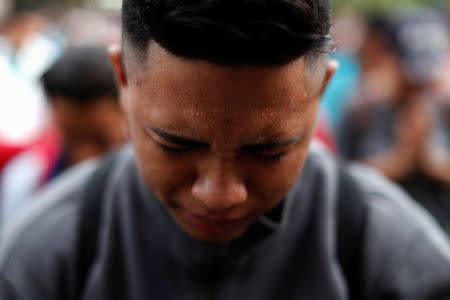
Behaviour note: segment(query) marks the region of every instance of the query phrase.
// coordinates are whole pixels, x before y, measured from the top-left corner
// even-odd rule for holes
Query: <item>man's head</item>
[[[42,77],[43,86],[52,107],[53,115],[56,124],[61,130],[63,136],[68,163],[73,164],[89,157],[100,155],[123,143],[125,139],[123,114],[120,109],[117,88],[112,67],[105,49],[94,47],[70,48]]]
[[[330,24],[329,1],[325,0],[254,0],[224,1],[220,0],[180,1],[156,1],[124,0],[122,15],[124,44],[146,56],[149,42],[153,41],[177,56],[194,59],[201,59],[225,65],[257,65],[261,66],[280,65],[292,61],[305,54],[314,54],[327,52],[331,39],[329,35]]]
[[[212,242],[225,242],[239,237],[256,218],[268,212],[281,202],[298,177],[303,167],[316,122],[319,99],[336,66],[325,59],[331,47],[329,1],[293,0],[262,0],[149,1],[125,0],[123,4],[123,55],[118,51],[112,51],[111,55],[120,87],[121,100],[126,112],[131,138],[135,147],[139,171],[149,187],[168,208],[175,219],[185,231],[195,238]]]

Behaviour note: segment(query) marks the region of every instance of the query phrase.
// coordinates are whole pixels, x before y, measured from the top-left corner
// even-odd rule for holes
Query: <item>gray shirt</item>
[[[241,238],[225,244],[211,244],[194,240],[180,229],[166,209],[145,185],[137,170],[132,147],[125,148],[107,182],[98,245],[99,253],[89,273],[82,300],[129,299],[137,300],[152,299],[348,299],[346,282],[336,256],[336,208],[337,166],[334,159],[318,147],[313,146],[301,176],[284,201],[280,218],[261,216]],[[403,192],[370,169],[356,165],[351,170],[367,195],[367,217],[362,248],[363,283],[364,299],[450,299],[450,243],[431,217],[409,199]],[[69,299],[74,289],[76,238],[80,207],[80,197],[84,182],[96,165],[89,163],[77,167],[49,186],[5,238],[0,248],[0,299],[17,300],[52,300]]]

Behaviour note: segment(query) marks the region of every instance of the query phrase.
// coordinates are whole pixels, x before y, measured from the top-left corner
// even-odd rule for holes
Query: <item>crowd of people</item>
[[[350,11],[335,15],[330,35],[314,21],[306,34],[293,31],[290,18],[301,18],[294,13],[285,16],[288,5],[273,8],[274,19],[262,26],[267,17],[263,11],[249,28],[243,20],[261,12],[240,4],[247,13],[228,20],[229,7],[218,0],[218,14],[212,4],[206,8],[155,7],[153,12],[132,0],[125,0],[121,22],[118,14],[73,9],[56,18],[54,12],[16,12],[0,21],[0,82],[4,96],[0,104],[0,299],[61,299],[62,291],[90,299],[145,299],[149,295],[158,295],[162,299],[199,299],[196,294],[213,295],[219,290],[230,296],[242,293],[237,299],[273,299],[277,292],[289,299],[298,295],[294,286],[311,299],[343,299],[347,293],[354,299],[448,299],[450,282],[450,160],[450,10],[418,7],[367,15]],[[78,254],[70,256],[70,268],[78,264],[67,283],[61,283],[54,261],[47,256],[33,266],[21,245],[41,254],[38,233],[49,243],[43,228],[62,228],[55,234],[77,249],[78,236],[64,231],[77,222],[71,216],[74,195],[81,195],[82,183],[91,173],[102,178],[96,166],[113,151],[118,166],[103,189],[109,204],[97,216],[103,224],[95,273],[80,281]],[[355,238],[341,238],[341,226],[356,227],[349,219],[329,218],[335,208],[327,205],[366,193],[376,198],[366,211],[364,247],[367,251],[364,271],[349,272],[338,244],[338,256],[348,285],[340,285],[329,259],[328,237],[334,236],[338,242],[355,242]],[[299,69],[313,78],[321,95],[320,107],[309,107],[314,91],[291,94],[311,80],[294,72]],[[360,186],[344,185],[345,167],[335,167],[328,155],[352,166],[352,177],[368,177]],[[388,241],[411,252],[402,259],[387,250]],[[292,283],[294,266],[306,268],[313,275],[300,275],[301,283]],[[52,243],[49,253],[68,256],[72,251]],[[265,270],[257,265],[267,253],[277,253]],[[27,221],[46,206],[45,221]],[[234,277],[250,283],[256,277],[261,290],[246,287]],[[248,212],[262,218],[256,221],[238,210],[249,201]],[[314,60],[311,74],[307,62],[288,70],[299,59]],[[43,278],[26,281],[43,267]],[[326,71],[320,73],[321,56],[326,55]],[[293,97],[305,97],[300,111]],[[238,142],[242,153],[227,153]],[[153,251],[155,257],[142,259],[143,251]],[[290,210],[300,216],[308,210],[308,217],[288,217]],[[160,199],[144,205],[136,199]],[[328,195],[338,185],[337,200]],[[422,248],[411,245],[413,238],[422,243]],[[45,278],[59,283],[56,291]],[[274,120],[285,119],[274,131]],[[290,34],[305,38],[299,44]],[[293,198],[317,200],[297,203]],[[290,228],[290,234],[279,233],[283,227]],[[215,245],[197,245],[198,239]],[[256,94],[263,104],[251,102]],[[187,188],[198,203],[186,196]],[[308,45],[308,38],[322,37]],[[166,220],[168,210],[175,223]],[[143,281],[142,277],[155,281],[155,285]],[[175,11],[161,17],[164,9]],[[138,32],[139,25],[149,31]],[[238,184],[242,174],[244,187]],[[128,281],[119,273],[126,272]],[[294,252],[304,253],[300,259]],[[168,269],[167,274],[155,274]]]

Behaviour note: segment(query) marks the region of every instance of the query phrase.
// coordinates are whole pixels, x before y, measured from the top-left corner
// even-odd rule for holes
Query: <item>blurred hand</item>
[[[411,147],[419,153],[423,148],[427,141],[431,126],[431,119],[424,100],[420,99],[413,99],[406,103],[405,105],[399,113],[395,125],[395,136],[398,146]]]
[[[434,179],[447,184],[450,185],[450,152],[444,149],[431,146],[432,145],[425,145],[422,149],[420,156],[420,162],[419,160],[420,168],[423,173]]]

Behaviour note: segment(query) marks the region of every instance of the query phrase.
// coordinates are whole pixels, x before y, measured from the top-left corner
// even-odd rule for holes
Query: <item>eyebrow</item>
[[[250,151],[255,151],[255,152],[259,151],[261,152],[274,150],[280,147],[285,147],[293,144],[296,143],[301,140],[304,136],[305,135],[299,135],[301,136],[294,137],[283,141],[277,140],[271,141],[266,143],[254,144],[244,145],[240,148],[243,150]]]
[[[198,141],[191,139],[186,138],[169,133],[159,129],[147,126],[148,130],[149,129],[159,136],[165,139],[171,143],[176,144],[182,146],[189,147],[208,146],[208,144],[203,142]]]
[[[285,140],[276,140],[263,143],[253,144],[247,144],[242,146],[240,150],[251,151],[267,151],[274,150],[280,147],[284,146],[288,146],[297,142],[303,139],[304,134]],[[200,146],[204,147],[209,145],[207,143],[179,136],[153,127],[147,126],[148,129],[154,132],[154,133],[170,142],[181,146],[192,147],[196,147]]]

